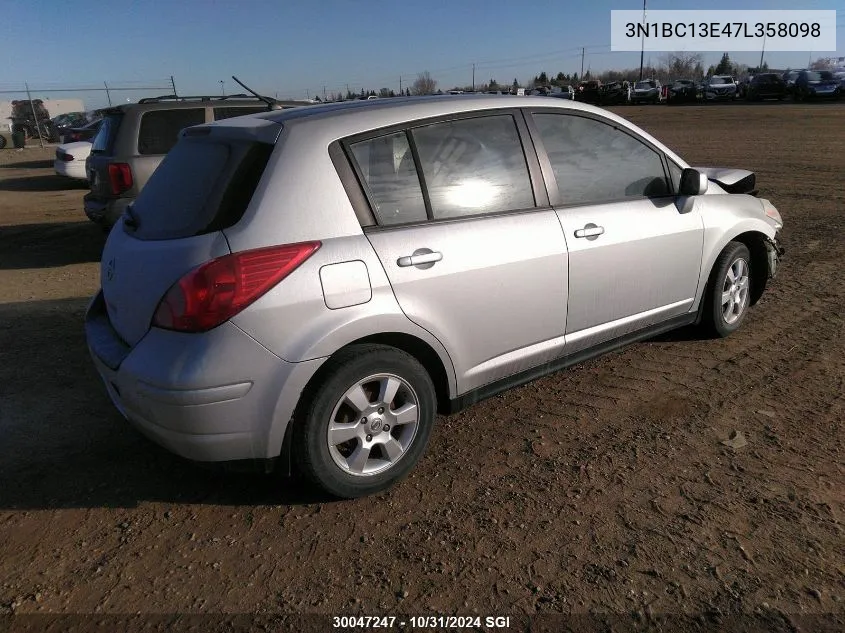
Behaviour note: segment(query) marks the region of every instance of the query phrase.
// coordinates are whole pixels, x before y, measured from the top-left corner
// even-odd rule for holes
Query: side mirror
[[[708,179],[706,175],[692,168],[687,168],[682,171],[680,181],[678,194],[682,196],[691,196],[702,195],[707,191],[708,185]]]

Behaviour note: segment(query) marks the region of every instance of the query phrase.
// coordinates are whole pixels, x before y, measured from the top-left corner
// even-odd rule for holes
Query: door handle
[[[414,255],[400,257],[397,261],[398,266],[402,267],[417,266],[427,264],[433,264],[443,259],[442,253],[435,251],[430,251],[427,249],[420,249],[413,254]]]
[[[574,232],[575,238],[580,238],[595,239],[599,236],[604,233],[604,227],[598,226],[589,222],[583,229],[579,229]]]

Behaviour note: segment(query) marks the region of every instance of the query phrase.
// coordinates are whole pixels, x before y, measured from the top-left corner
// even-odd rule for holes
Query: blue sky
[[[283,0],[272,2],[253,0],[68,0],[3,0],[0,48],[0,90],[18,89],[27,81],[37,97],[84,97],[88,108],[106,105],[105,93],[39,93],[38,89],[115,86],[147,86],[161,89],[144,92],[113,92],[114,101],[164,93],[172,74],[180,94],[218,94],[221,90],[234,91],[233,73],[262,93],[299,98],[351,88],[397,88],[411,83],[420,71],[429,70],[442,88],[471,83],[473,61],[476,65],[476,82],[525,80],[544,70],[550,73],[580,71],[582,46],[587,47],[584,67],[598,70],[639,67],[639,53],[610,53],[610,9],[641,9],[641,0],[522,0]],[[837,9],[838,56],[845,56],[845,0],[697,0],[649,0],[648,9]],[[766,59],[771,67],[805,66],[812,53],[800,53],[767,53]],[[734,61],[755,65],[760,59],[758,53],[735,53]],[[718,61],[719,53],[705,54],[705,65]],[[651,53],[652,62],[658,64],[660,53]],[[2,93],[0,100],[21,97]]]

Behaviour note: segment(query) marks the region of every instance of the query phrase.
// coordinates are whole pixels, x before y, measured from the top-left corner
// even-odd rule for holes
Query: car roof
[[[217,107],[262,107],[268,105],[264,101],[251,97],[201,97],[172,98],[172,95],[145,99],[135,102],[105,108],[100,111],[104,114],[125,113],[131,110],[160,110],[187,109],[212,106]],[[311,102],[299,101],[272,100],[274,105],[285,107],[296,107],[309,104]]]
[[[390,98],[366,101],[348,101],[314,105],[256,114],[249,118],[270,120],[282,124],[308,120],[312,121],[332,118],[345,119],[349,117],[371,120],[383,119],[393,121],[384,124],[388,125],[428,118],[478,111],[508,108],[533,107],[547,107],[599,112],[605,116],[612,115],[605,110],[579,102],[552,100],[545,96],[492,95],[488,94],[466,94],[462,95],[440,95]],[[217,125],[226,124],[226,120],[213,123]],[[364,127],[370,127],[368,122]]]

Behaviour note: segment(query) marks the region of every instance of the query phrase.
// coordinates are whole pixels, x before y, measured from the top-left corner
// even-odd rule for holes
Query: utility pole
[[[38,134],[41,148],[43,149],[44,145],[43,138],[41,132],[41,127],[39,123],[36,111],[32,99],[28,85],[25,81],[25,85],[28,98],[31,107],[36,128],[36,133]]]
[[[402,77],[400,74],[399,79],[399,96],[402,96],[403,92],[402,85]]]
[[[323,96],[324,98],[323,100],[325,103],[326,99],[326,87],[327,86],[323,85]]]
[[[170,78],[174,96],[178,96],[175,84],[174,78],[171,74]]]
[[[579,77],[579,81],[583,81],[584,69],[585,47],[582,47],[581,64],[581,71]]]
[[[107,95],[109,106],[112,106],[112,102],[110,96],[110,92],[107,84],[104,80],[104,84]]]
[[[761,53],[760,62],[758,68],[758,73],[762,73],[764,58],[766,35],[764,31],[764,36],[762,48]]]
[[[645,31],[642,32],[641,39],[641,54],[640,67],[639,80],[642,81],[643,79],[643,72],[644,50],[644,43]],[[646,19],[647,14],[646,9],[646,1],[648,0],[643,0],[643,29],[645,30]]]
[[[476,64],[474,62],[472,65],[472,91],[475,92],[475,68]]]
[[[350,93],[349,86],[348,82],[346,85],[347,94],[345,96],[347,99]]]

